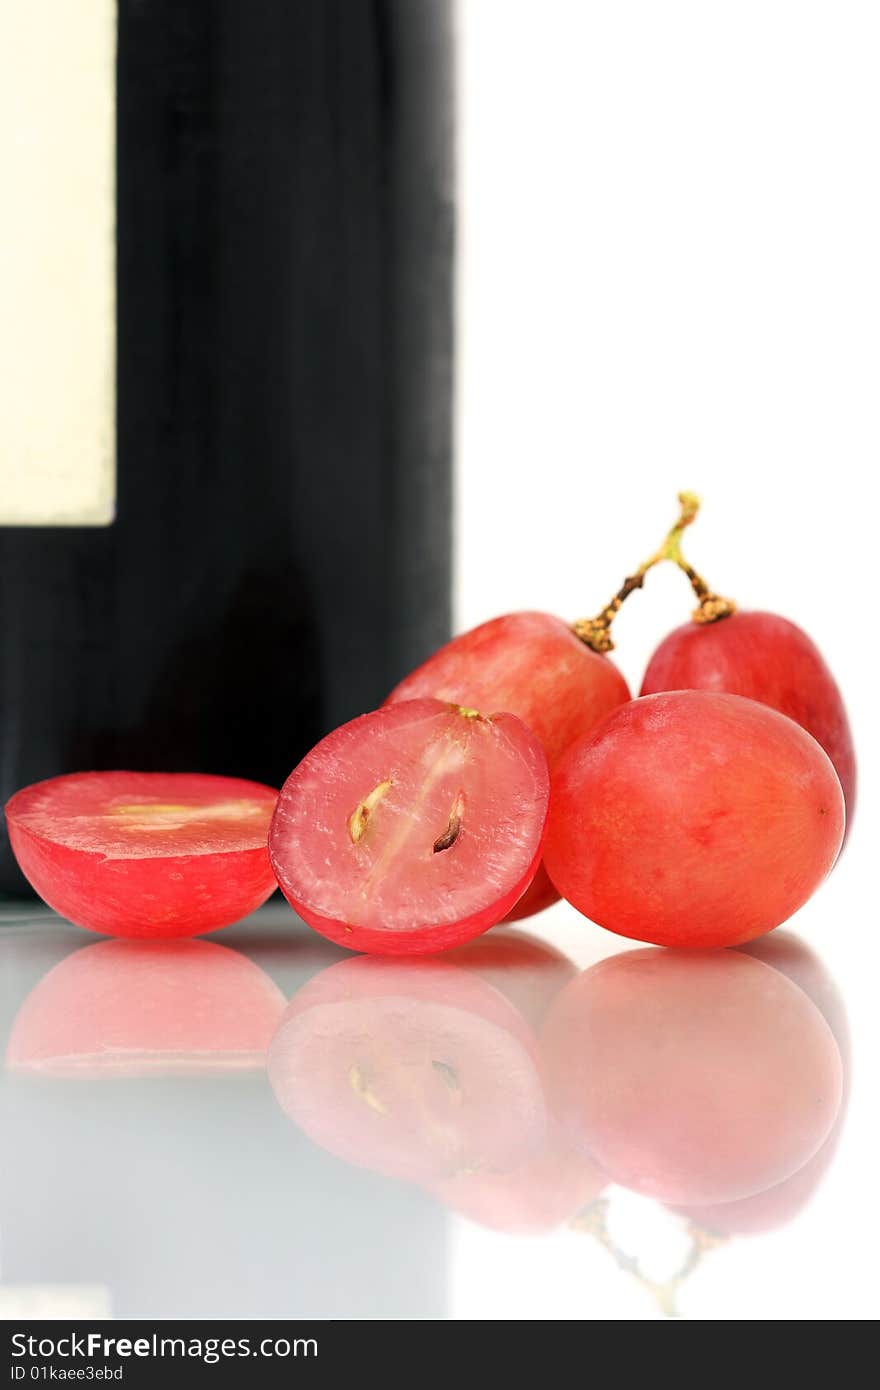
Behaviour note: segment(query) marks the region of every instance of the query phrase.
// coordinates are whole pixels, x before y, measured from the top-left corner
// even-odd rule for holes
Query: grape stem
[[[692,492],[681,492],[678,497],[680,505],[679,517],[656,552],[628,577],[606,607],[595,617],[576,621],[572,626],[576,635],[594,651],[604,654],[615,649],[611,634],[611,626],[622,605],[634,590],[642,588],[646,574],[658,564],[667,561],[676,565],[687,577],[699,604],[692,616],[694,621],[701,624],[713,623],[736,612],[736,603],[714,592],[687,561],[682,552],[682,538],[685,531],[694,521],[699,511],[699,498]]]
[[[620,1269],[631,1276],[654,1297],[662,1312],[669,1318],[679,1318],[678,1295],[683,1284],[701,1262],[708,1251],[725,1243],[725,1239],[691,1223],[687,1227],[689,1242],[688,1250],[678,1268],[669,1278],[663,1281],[654,1280],[645,1275],[637,1258],[618,1247],[608,1229],[608,1198],[598,1198],[579,1213],[570,1224],[573,1230],[592,1236],[609,1254]]]

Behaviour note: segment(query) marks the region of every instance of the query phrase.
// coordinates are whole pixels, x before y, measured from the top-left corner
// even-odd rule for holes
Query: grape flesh
[[[270,857],[281,887],[294,908],[316,931],[349,949],[388,955],[435,953],[471,939],[501,920],[531,882],[541,855],[549,805],[549,777],[545,754],[534,734],[512,714],[484,715],[430,699],[392,704],[341,727],[322,740],[292,773],[281,793],[269,836]]]
[[[486,710],[505,710],[519,717],[533,730],[544,748],[551,770],[568,747],[613,709],[631,697],[626,681],[610,660],[587,647],[563,620],[550,614],[526,611],[495,618],[453,638],[391,691],[386,704],[425,696]],[[559,896],[544,870],[540,868],[508,919],[517,920],[535,914],[555,902]]]

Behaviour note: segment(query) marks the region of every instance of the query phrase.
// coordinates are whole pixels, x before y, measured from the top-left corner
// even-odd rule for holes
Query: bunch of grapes
[[[331,732],[296,766],[279,794],[254,782],[192,774],[83,773],[39,783],[17,793],[5,808],[11,841],[23,872],[45,900],[70,920],[97,931],[139,937],[191,935],[229,924],[259,906],[278,884],[299,915],[324,937],[353,950],[382,955],[434,954],[472,939],[504,919],[527,916],[562,896],[594,923],[621,935],[664,946],[711,948],[741,944],[768,932],[791,916],[814,892],[836,860],[855,798],[855,759],[845,708],[834,678],[811,640],[797,626],[771,613],[742,612],[708,586],[683,557],[682,536],[697,514],[697,498],[682,493],[680,516],[658,551],[630,576],[599,616],[571,624],[545,613],[523,612],[497,618],[453,639],[401,682],[381,707]],[[656,564],[669,561],[684,571],[699,601],[693,620],[667,636],[649,662],[640,694],[635,700],[609,656],[614,615]]]

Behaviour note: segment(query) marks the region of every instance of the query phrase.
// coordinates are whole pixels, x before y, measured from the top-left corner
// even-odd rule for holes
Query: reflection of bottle
[[[268,0],[258,5],[192,0],[120,0],[118,54],[118,462],[116,522],[106,527],[36,525],[0,530],[0,798],[39,778],[79,769],[124,767],[228,773],[279,785],[304,750],[328,727],[371,706],[446,633],[448,602],[450,243],[448,7],[444,0],[328,2],[324,0]],[[3,834],[0,850],[0,892],[24,890]],[[52,411],[51,393],[27,405],[34,412]]]
[[[74,952],[45,975],[18,1011],[8,1042],[5,1065],[13,1072],[38,1076],[89,1078],[158,1075],[192,1075],[264,1070],[266,1050],[284,1007],[284,996],[269,977],[243,954],[208,941],[157,942],[105,941]]]

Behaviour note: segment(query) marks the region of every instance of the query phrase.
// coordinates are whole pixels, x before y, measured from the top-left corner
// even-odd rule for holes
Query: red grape
[[[656,650],[648,666],[642,686],[642,694],[684,689],[724,691],[757,700],[792,718],[812,734],[830,756],[842,784],[849,822],[855,806],[856,766],[852,736],[842,696],[832,674],[814,643],[798,626],[774,614],[761,612],[738,612],[720,621],[706,624],[689,623],[672,631]]]
[[[544,747],[551,769],[567,747],[613,708],[631,697],[623,676],[607,658],[590,650],[561,618],[538,612],[520,612],[492,619],[452,639],[403,680],[389,695],[386,704],[428,696],[457,704],[488,710],[503,710],[518,716],[532,729]]]
[[[556,1108],[571,1137],[616,1182],[661,1200],[682,1205],[723,1203],[752,1195],[783,1181],[809,1161],[831,1130],[841,1101],[842,1071],[840,1054],[827,1023],[804,993],[778,972],[741,952],[674,952],[640,949],[609,958],[584,973],[559,996],[548,1018],[543,1040]]]
[[[263,1069],[268,1046],[285,1006],[284,996],[267,974],[241,953],[208,941],[102,941],[68,955],[39,981],[19,1010],[10,1035],[6,1058],[7,1068],[20,1073],[82,1078],[158,1075],[187,1075]]]
[[[318,932],[351,949],[392,955],[436,952],[475,937],[502,919],[532,880],[541,852],[549,805],[549,774],[541,744],[521,721],[509,714],[484,716],[431,699],[390,705],[345,724],[322,740],[291,774],[282,790],[269,835],[270,855],[280,886],[296,911]]]
[[[493,987],[465,970],[433,960],[420,962],[360,958],[344,960],[313,978],[292,1000],[269,1050],[269,1077],[282,1110],[319,1146],[348,1162],[406,1181],[429,1183],[467,1170],[506,1171],[523,1163],[538,1150],[546,1135],[546,1112],[534,1038],[514,1008]]]
[[[742,943],[780,924],[805,902],[831,868],[840,846],[844,822],[843,796],[831,762],[815,740],[792,720],[756,702],[733,695],[702,691],[685,691],[647,696],[621,707],[569,751],[556,770],[544,862],[556,886],[571,903],[593,921],[624,936],[671,946],[712,947]]]
[[[536,871],[535,876],[523,895],[506,916],[505,921],[510,922],[519,921],[540,913],[559,899],[560,895],[550,878],[542,861]]]
[[[149,938],[190,936],[227,926],[256,909],[276,888],[267,850],[268,826],[279,794],[267,786],[239,779],[198,774],[118,772],[77,773],[34,784],[16,793],[5,806],[10,842],[23,873],[48,906],[81,927],[115,936]]]

